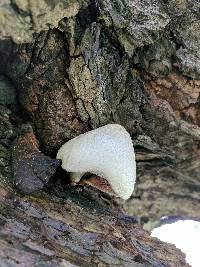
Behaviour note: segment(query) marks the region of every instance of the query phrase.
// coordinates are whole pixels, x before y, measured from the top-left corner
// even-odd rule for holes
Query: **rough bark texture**
[[[92,266],[131,266],[135,267],[170,266],[190,267],[185,262],[183,254],[174,246],[149,237],[148,233],[135,223],[133,218],[124,215],[118,211],[114,212],[107,203],[107,206],[98,195],[94,198],[89,198],[89,192],[68,191],[68,198],[61,199],[43,192],[42,196],[22,198],[16,195],[10,190],[4,188],[1,183],[0,188],[0,266],[53,266]],[[78,198],[78,204],[73,200]],[[67,190],[62,193],[66,195]]]
[[[61,164],[60,160],[55,159],[51,159],[51,158],[45,155],[40,151],[39,152],[38,142],[33,132],[26,132],[28,133],[21,134],[15,141],[13,145],[12,153],[12,157],[13,175],[16,188],[22,193],[26,194],[30,194],[36,192],[44,187],[49,181],[56,171],[56,170]]]
[[[0,4],[0,55],[1,59],[0,70],[2,74],[0,81],[0,117],[0,150],[1,156],[0,167],[4,177],[10,173],[9,162],[10,155],[9,147],[22,123],[31,123],[40,144],[41,150],[49,156],[54,157],[59,146],[74,136],[105,124],[115,122],[123,125],[131,134],[136,151],[137,163],[137,181],[135,193],[129,201],[121,204],[128,213],[141,218],[145,221],[149,218],[156,219],[163,215],[181,215],[200,217],[199,201],[200,197],[200,166],[199,162],[200,146],[200,14],[200,4],[198,0],[145,0],[141,1],[133,0],[50,1],[2,0]],[[15,91],[18,97],[15,102]]]

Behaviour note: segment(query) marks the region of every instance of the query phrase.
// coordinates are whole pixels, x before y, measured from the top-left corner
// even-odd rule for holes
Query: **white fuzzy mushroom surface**
[[[62,162],[62,168],[68,172],[73,172],[72,177],[75,182],[78,182],[85,173],[90,173],[95,174],[107,180],[115,194],[123,199],[127,200],[133,193],[136,176],[136,166],[134,149],[130,135],[121,125],[115,124],[108,124],[108,125],[101,127],[78,136],[64,144],[59,150],[57,156]]]

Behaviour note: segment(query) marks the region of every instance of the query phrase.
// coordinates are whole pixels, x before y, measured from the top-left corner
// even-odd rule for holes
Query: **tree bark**
[[[83,193],[76,190],[67,190],[59,192],[59,197],[55,197],[55,193],[48,191],[48,194],[43,191],[41,195],[28,197],[24,197],[17,195],[10,189],[1,183],[0,188],[0,262],[1,266],[87,266],[123,266],[144,267],[159,266],[190,266],[185,262],[183,253],[174,246],[149,237],[149,233],[141,228],[132,217],[129,217],[105,204],[97,192],[94,198],[94,191],[91,198],[87,188]],[[66,197],[60,198],[61,193]]]
[[[31,124],[40,145],[40,150],[48,156],[54,158],[59,147],[68,140],[84,132],[109,123],[118,123],[124,126],[131,135],[136,152],[137,166],[137,179],[135,192],[130,200],[125,203],[119,203],[129,215],[133,215],[144,221],[151,219],[158,219],[163,215],[174,215],[200,217],[199,204],[200,194],[200,166],[199,162],[200,146],[200,107],[199,103],[200,81],[200,27],[199,2],[190,0],[172,1],[156,0],[132,1],[126,0],[50,1],[2,0],[0,6],[0,55],[1,59],[0,70],[1,74],[0,85],[1,90],[0,115],[2,119],[0,123],[0,151],[1,155],[0,168],[3,177],[12,177],[10,166],[10,145],[24,124]],[[57,174],[56,178],[63,175]]]

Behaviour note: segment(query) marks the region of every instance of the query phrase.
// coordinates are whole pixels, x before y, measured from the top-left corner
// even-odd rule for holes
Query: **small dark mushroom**
[[[55,172],[57,168],[61,165],[61,161],[56,159],[52,159],[44,154],[39,150],[39,146],[36,138],[33,132],[29,132],[21,135],[15,140],[12,151],[12,163],[13,167],[14,177],[15,184],[18,190],[25,194],[29,194],[39,190],[43,188],[49,181],[49,180]]]

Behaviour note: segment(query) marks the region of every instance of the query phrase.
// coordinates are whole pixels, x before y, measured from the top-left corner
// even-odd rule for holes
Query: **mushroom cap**
[[[62,168],[69,172],[88,173],[95,174],[104,178],[108,181],[116,195],[124,199],[128,199],[131,195],[133,191],[136,177],[136,167],[134,150],[131,138],[128,132],[121,125],[115,124],[108,124],[108,125],[101,127],[78,136],[64,144],[58,151],[57,158],[62,160]]]

